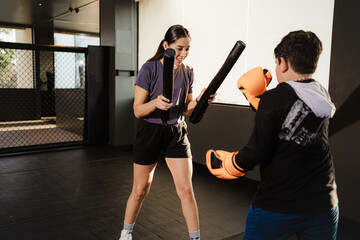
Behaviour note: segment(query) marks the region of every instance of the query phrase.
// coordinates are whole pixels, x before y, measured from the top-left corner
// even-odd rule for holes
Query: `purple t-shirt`
[[[170,109],[170,116],[167,124],[175,124],[184,121],[184,112],[187,95],[192,92],[193,78],[194,76],[192,68],[185,66],[182,63],[178,68],[174,69],[174,78],[173,105]],[[154,99],[159,95],[163,93],[163,67],[159,59],[155,61],[144,63],[137,76],[135,84],[149,92],[148,102]],[[161,110],[157,109],[155,111],[148,115],[142,118],[149,122],[159,124],[163,124],[161,117]]]

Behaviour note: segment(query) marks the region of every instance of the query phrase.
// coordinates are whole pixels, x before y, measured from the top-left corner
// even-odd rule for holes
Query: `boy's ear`
[[[280,69],[282,73],[286,72],[289,68],[289,63],[282,57],[280,57]]]

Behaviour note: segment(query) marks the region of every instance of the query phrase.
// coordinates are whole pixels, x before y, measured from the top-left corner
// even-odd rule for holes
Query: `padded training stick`
[[[170,100],[171,103],[173,96],[174,72],[173,74],[174,69],[174,62],[176,53],[174,49],[168,47],[165,51],[164,56],[163,77],[163,96]],[[169,119],[170,113],[170,109],[169,109],[165,111],[162,111],[162,120],[165,125]]]
[[[239,40],[232,49],[224,63],[218,72],[208,86],[206,90],[203,94],[189,118],[190,122],[195,124],[199,122],[202,118],[208,106],[208,100],[211,95],[215,94],[217,90],[220,86],[241,54],[246,46],[243,42]]]

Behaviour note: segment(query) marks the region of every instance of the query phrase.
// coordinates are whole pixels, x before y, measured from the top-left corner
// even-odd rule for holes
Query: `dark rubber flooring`
[[[132,160],[131,147],[92,146],[92,147],[72,148],[5,156],[0,156],[0,240],[117,240],[123,224],[125,205],[132,186]],[[205,166],[198,164],[194,164],[193,184],[199,209],[201,229],[201,240],[225,240],[241,239],[244,231],[246,214],[252,197],[256,190],[257,182],[246,178],[230,181],[216,179],[207,170]],[[154,181],[149,195],[145,201],[135,226],[133,234],[133,240],[144,239],[189,239],[179,200],[176,194],[171,175],[164,162],[160,162],[155,172]],[[359,239],[355,234],[359,228],[359,223],[350,220],[340,219],[339,234],[339,240]]]

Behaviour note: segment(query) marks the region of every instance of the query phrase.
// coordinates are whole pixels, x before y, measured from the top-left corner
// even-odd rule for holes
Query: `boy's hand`
[[[240,77],[237,83],[237,86],[241,92],[245,95],[250,104],[255,110],[255,112],[258,108],[258,107],[260,100],[261,95],[266,91],[266,88],[270,82],[272,78],[271,72],[266,69],[262,69],[261,67],[257,67],[253,69],[252,69]]]

